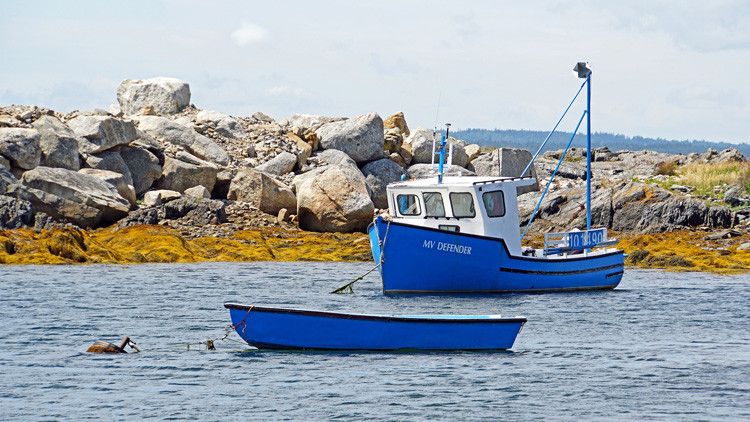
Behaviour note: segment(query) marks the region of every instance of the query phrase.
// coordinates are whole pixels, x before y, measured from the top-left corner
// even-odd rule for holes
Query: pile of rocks
[[[231,230],[272,224],[318,231],[364,231],[377,208],[387,208],[385,186],[404,177],[432,176],[432,132],[424,130],[409,131],[403,112],[384,120],[376,112],[348,118],[296,114],[278,122],[260,111],[244,118],[209,110],[200,110],[190,103],[190,85],[175,78],[159,78],[123,81],[117,89],[118,105],[106,110],[75,111],[67,114],[32,106],[0,107],[0,228],[65,224],[93,228],[111,225],[160,224],[178,227],[226,226]],[[453,164],[448,173],[473,175],[464,143],[451,138]]]
[[[410,129],[401,111],[384,120],[375,112],[347,118],[296,114],[279,121],[259,112],[243,118],[209,110],[200,110],[190,103],[190,85],[173,77],[142,80],[125,80],[117,89],[118,105],[106,110],[75,111],[67,114],[32,106],[0,107],[0,228],[69,224],[91,228],[111,225],[158,224],[179,228],[187,235],[221,235],[248,228],[273,225],[307,230],[339,232],[364,231],[377,209],[387,208],[386,185],[404,178],[434,177],[433,130]],[[677,191],[654,191],[631,180],[644,175],[653,176],[656,165],[672,159],[680,162],[745,160],[733,151],[710,151],[703,155],[675,156],[646,152],[612,152],[606,149],[596,149],[593,171],[613,182],[596,197],[598,222],[617,229],[662,230],[678,226],[726,226],[736,220],[732,213],[712,205],[701,204]],[[484,152],[480,147],[450,137],[448,175],[519,176],[532,158],[528,151],[504,147]],[[557,228],[581,224],[581,184],[585,176],[585,151],[573,150],[561,169],[541,212]],[[528,172],[545,184],[562,152],[548,152]],[[539,194],[537,184],[519,191],[527,219]],[[650,211],[640,216],[644,199],[649,201]],[[736,203],[750,200],[737,194]]]

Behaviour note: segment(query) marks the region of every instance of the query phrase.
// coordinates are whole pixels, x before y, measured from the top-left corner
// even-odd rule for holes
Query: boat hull
[[[526,321],[524,317],[504,318],[493,316],[384,316],[334,313],[328,312],[256,307],[236,304],[225,304],[238,334],[249,344],[260,349],[360,350],[384,351],[390,350],[499,350],[511,348]]]
[[[538,292],[607,289],[614,289],[622,279],[624,264],[624,255],[621,250],[612,253],[554,259],[511,256],[502,239],[453,232],[392,222],[388,223],[379,216],[369,229],[370,240],[374,259],[381,262],[380,270],[383,282],[383,290],[385,294],[409,293],[481,293]]]

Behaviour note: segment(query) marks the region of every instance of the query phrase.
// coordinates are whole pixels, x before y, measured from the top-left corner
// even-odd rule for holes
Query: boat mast
[[[591,93],[591,71],[586,62],[578,62],[574,69],[578,73],[578,77],[586,79],[585,83],[587,87],[586,120],[587,118],[587,143],[586,164],[587,168],[586,175],[586,230],[590,230],[591,226],[591,155],[591,120],[590,115]]]

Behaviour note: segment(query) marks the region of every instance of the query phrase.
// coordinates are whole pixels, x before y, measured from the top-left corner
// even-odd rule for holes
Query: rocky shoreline
[[[0,106],[0,220],[0,263],[138,262],[277,259],[257,239],[272,233],[292,240],[282,249],[299,251],[282,256],[317,259],[306,245],[320,243],[319,255],[334,259],[368,259],[362,233],[377,212],[387,206],[385,185],[402,179],[434,176],[431,164],[432,130],[409,128],[402,112],[383,119],[376,112],[352,117],[294,115],[277,121],[261,112],[241,118],[210,110],[201,110],[191,103],[189,84],[171,77],[142,80],[125,80],[117,90],[118,105],[106,110],[75,111],[65,114],[34,106]],[[685,155],[637,151],[611,151],[603,147],[594,151],[592,170],[594,175],[593,224],[614,230],[626,239],[662,233],[691,233],[686,238],[701,239],[720,256],[744,253],[750,214],[750,163],[736,150]],[[536,235],[549,231],[577,229],[584,225],[585,151],[574,149],[568,154],[533,224]],[[488,150],[451,138],[453,154],[448,174],[517,176],[532,156],[528,151],[510,148]],[[539,183],[519,195],[522,226],[528,221],[562,151],[550,151],[538,159],[532,173]],[[153,253],[150,249],[167,251],[152,239],[164,237],[182,239],[174,253]],[[690,177],[699,171],[727,173],[708,187]],[[140,252],[118,251],[116,237],[125,244],[140,236]],[[203,254],[196,245],[210,245],[223,251]],[[640,265],[662,261],[640,254]],[[694,264],[693,269],[712,270],[710,265]],[[704,239],[727,231],[725,239]],[[321,251],[339,247],[340,253]]]

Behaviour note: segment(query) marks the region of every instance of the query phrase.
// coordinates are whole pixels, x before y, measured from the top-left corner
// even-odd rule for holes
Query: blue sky
[[[383,116],[403,110],[411,127],[429,127],[449,120],[456,127],[549,129],[579,84],[571,69],[577,60],[589,60],[594,71],[592,116],[593,130],[676,139],[703,139],[750,143],[750,2],[744,1],[483,1],[336,1],[222,2],[174,1],[147,1],[3,2],[0,24],[0,104],[39,104],[63,111],[107,106],[116,101],[115,90],[121,79],[171,75],[190,82],[193,104],[242,116],[260,110],[279,119],[294,112],[351,116],[375,110]]]

